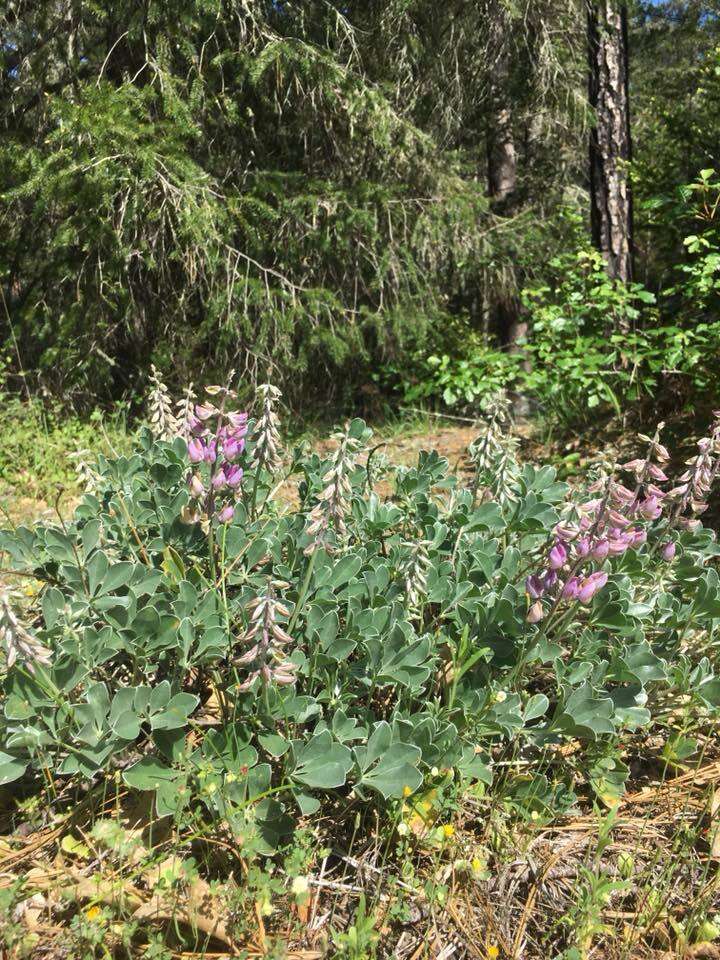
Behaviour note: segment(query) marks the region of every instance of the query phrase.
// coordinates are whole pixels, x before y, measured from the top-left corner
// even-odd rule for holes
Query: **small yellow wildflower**
[[[499,956],[499,948],[493,945],[488,948],[487,953],[488,960],[496,960]]]
[[[483,864],[479,857],[474,857],[471,862],[471,866],[474,872],[480,872],[483,868]]]
[[[86,912],[86,918],[90,921],[94,921],[101,915],[101,910],[99,906],[93,904]]]
[[[413,791],[409,786],[405,785],[403,789],[403,797],[410,797]]]
[[[449,839],[454,835],[455,831],[454,827],[449,824],[445,824],[447,825],[443,825],[442,830],[445,838]]]

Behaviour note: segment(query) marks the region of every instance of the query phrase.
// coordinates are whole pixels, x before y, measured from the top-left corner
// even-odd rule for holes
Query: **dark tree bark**
[[[509,64],[505,57],[499,64],[492,92],[495,102],[488,129],[487,154],[488,192],[493,208],[499,215],[511,216],[516,208],[517,170],[517,155],[514,137],[508,85],[509,75]],[[510,292],[497,298],[493,308],[494,324],[501,341],[513,350],[518,342],[527,335],[528,323],[521,313],[521,306],[517,297]]]
[[[589,102],[595,113],[595,122],[590,134],[590,183],[592,240],[602,254],[610,277],[626,282],[633,278],[633,244],[632,201],[628,167],[631,156],[631,144],[628,83],[627,9],[622,0],[587,0],[589,68]]]

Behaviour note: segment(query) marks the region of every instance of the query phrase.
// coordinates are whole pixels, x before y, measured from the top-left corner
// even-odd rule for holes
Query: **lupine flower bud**
[[[197,474],[193,474],[188,482],[189,490],[192,496],[196,498],[200,498],[204,495],[205,491],[201,478]]]
[[[608,555],[609,551],[609,542],[604,538],[597,541],[593,547],[591,553],[593,559],[600,561],[604,560]]]
[[[220,490],[224,488],[227,484],[226,476],[225,475],[224,470],[221,469],[216,472],[212,478],[211,484],[214,490]]]
[[[676,552],[676,543],[673,541],[669,541],[663,545],[662,550],[662,556],[664,560],[668,562],[672,561],[675,556]]]
[[[573,524],[565,524],[561,523],[556,526],[555,532],[558,538],[562,541],[567,541],[572,540],[579,535],[579,530],[577,526]]]
[[[193,463],[198,463],[203,460],[205,451],[202,441],[194,437],[188,441],[187,449],[189,460]]]
[[[531,606],[527,615],[527,622],[532,623],[536,623],[540,621],[544,618],[544,611],[540,600],[536,600]]]
[[[648,465],[648,472],[651,477],[656,481],[660,482],[664,482],[668,479],[665,473],[658,467],[654,464],[650,463]]]
[[[211,405],[198,404],[195,408],[195,416],[201,421],[205,421],[213,417],[218,415],[219,412],[217,408]]]
[[[552,570],[558,570],[564,565],[567,559],[567,551],[564,545],[559,540],[551,550],[549,556],[549,565]]]
[[[222,523],[229,523],[233,520],[234,516],[234,508],[231,504],[227,504],[218,512],[218,520]]]

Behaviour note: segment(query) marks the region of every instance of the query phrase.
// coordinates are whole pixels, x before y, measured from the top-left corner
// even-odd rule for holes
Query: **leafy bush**
[[[133,455],[99,460],[92,487],[68,523],[5,531],[0,544],[11,567],[40,581],[39,607],[23,618],[14,600],[3,600],[0,635],[7,655],[1,728],[0,780],[94,781],[120,769],[127,786],[154,793],[158,816],[194,811],[221,819],[250,850],[273,850],[294,821],[342,798],[389,807],[452,772],[457,779],[490,783],[499,748],[510,743],[537,765],[507,785],[508,803],[537,817],[573,804],[573,772],[562,756],[543,774],[538,761],[570,738],[586,745],[581,761],[598,796],[617,796],[627,773],[616,748],[623,731],[661,720],[682,703],[698,719],[720,708],[720,679],[713,670],[716,643],[708,639],[720,616],[715,537],[696,520],[717,470],[720,439],[718,423],[675,490],[664,491],[666,451],[657,439],[642,438],[647,452],[627,466],[632,490],[610,477],[596,478],[588,495],[556,481],[552,468],[510,463],[498,416],[473,450],[478,477],[464,490],[436,452],[421,452],[416,466],[395,471],[391,496],[381,498],[374,488],[379,468],[367,450],[371,431],[358,419],[345,426],[330,457],[295,450],[287,472],[300,480],[289,502],[277,499],[279,442],[274,391],[266,389],[258,422],[232,411],[232,392],[214,387],[207,400],[172,428],[185,435],[161,441],[144,432]]]
[[[418,356],[413,365],[395,371],[406,403],[422,400],[476,410],[483,400],[502,388],[534,400],[552,419],[566,426],[585,421],[603,407],[619,413],[629,405],[673,393],[676,397],[680,383],[683,394],[696,403],[711,394],[716,381],[720,339],[720,326],[708,306],[717,297],[720,247],[716,232],[709,230],[701,236],[688,237],[686,245],[693,259],[682,267],[683,281],[663,293],[662,312],[656,305],[656,297],[639,284],[623,284],[609,280],[598,252],[586,249],[553,258],[548,265],[549,282],[523,290],[523,303],[529,319],[530,335],[513,353],[499,348],[469,330],[457,352]],[[681,304],[671,312],[668,304],[671,295]]]

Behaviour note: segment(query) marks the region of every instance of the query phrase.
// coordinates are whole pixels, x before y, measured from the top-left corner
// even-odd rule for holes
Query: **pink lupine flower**
[[[187,447],[188,457],[191,463],[198,463],[202,461],[204,457],[204,446],[201,440],[194,437],[189,440]]]
[[[226,415],[229,423],[233,428],[236,435],[244,436],[247,432],[248,426],[248,413],[244,411],[243,412],[233,411]]]
[[[611,509],[608,512],[608,519],[617,527],[623,528],[629,525],[631,521],[617,510]]]
[[[647,494],[655,498],[661,500],[668,496],[668,494],[660,488],[653,484],[648,484],[646,488]]]
[[[604,538],[597,541],[593,547],[591,553],[592,558],[599,561],[603,560],[608,556],[609,550],[609,542]]]
[[[608,578],[607,573],[601,572],[596,572],[583,580],[578,591],[578,598],[581,603],[588,604],[599,590],[600,590],[606,585]]]
[[[217,408],[211,405],[196,404],[195,413],[197,419],[204,422],[213,417],[218,415],[219,412]]]
[[[527,616],[527,622],[535,624],[544,618],[544,611],[540,600],[536,600],[529,609]]]
[[[635,494],[625,486],[615,483],[612,488],[613,499],[620,504],[629,504],[633,502],[635,498]]]
[[[657,519],[661,516],[662,508],[657,498],[650,496],[639,504],[638,511],[644,518],[651,520]]]
[[[238,487],[242,481],[243,475],[243,469],[236,465],[226,463],[223,467],[223,471],[228,486],[232,489],[234,489]]]
[[[579,558],[583,558],[587,557],[590,553],[591,547],[589,539],[586,537],[582,537],[575,545],[576,552]]]
[[[227,486],[227,481],[226,476],[223,469],[221,469],[216,472],[212,478],[211,484],[214,490],[218,491],[222,489]]]
[[[559,540],[551,550],[549,556],[549,565],[552,570],[557,570],[561,568],[567,560],[567,551],[564,545]]]
[[[637,548],[647,541],[647,534],[645,530],[640,528],[637,528],[630,532],[632,537],[630,545],[634,548]]]
[[[545,593],[545,587],[543,579],[536,575],[531,575],[526,578],[525,586],[526,592],[531,599],[536,600],[540,598]]]
[[[217,457],[217,448],[215,440],[206,442],[204,452],[204,458],[205,462],[212,464],[216,461]]]
[[[653,479],[659,482],[664,482],[668,479],[665,473],[658,467],[654,464],[650,463],[648,465],[648,472]]]
[[[669,562],[673,560],[675,556],[676,552],[676,543],[673,541],[669,541],[663,545],[662,550],[662,556],[665,561]]]
[[[231,504],[227,504],[218,512],[218,520],[222,523],[226,524],[231,522],[233,520],[235,511],[233,506]]]
[[[632,535],[624,533],[617,537],[611,538],[608,542],[608,551],[610,556],[617,556],[622,554],[631,546],[632,540]]]
[[[626,463],[621,465],[621,469],[634,472],[639,475],[644,471],[647,463],[645,459],[636,458]]]
[[[547,571],[542,579],[546,591],[550,590],[557,584],[558,580],[558,574],[553,568]]]
[[[236,438],[231,436],[222,441],[222,448],[223,456],[228,460],[234,460],[242,451],[240,443]]]
[[[565,599],[573,599],[577,598],[580,588],[580,581],[578,577],[572,577],[567,580],[562,589],[561,596]]]

